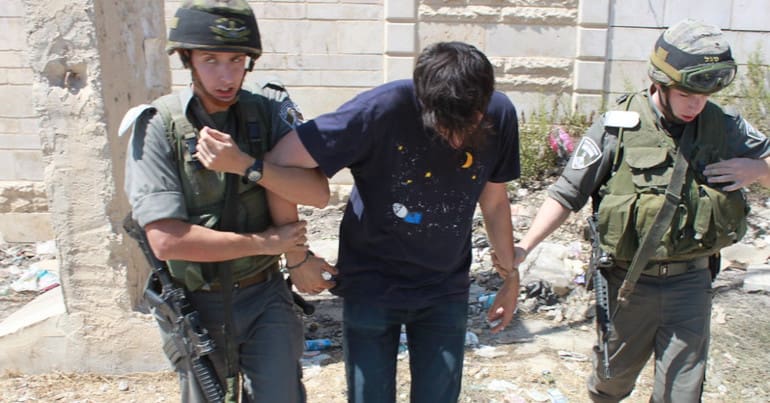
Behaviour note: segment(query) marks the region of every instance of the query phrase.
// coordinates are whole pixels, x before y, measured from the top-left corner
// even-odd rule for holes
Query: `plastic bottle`
[[[319,351],[324,350],[332,346],[332,342],[328,339],[315,339],[311,340],[305,340],[305,351]]]
[[[481,305],[483,309],[489,309],[492,305],[496,296],[496,293],[492,292],[494,293],[487,293],[483,294],[478,297],[478,301]]]

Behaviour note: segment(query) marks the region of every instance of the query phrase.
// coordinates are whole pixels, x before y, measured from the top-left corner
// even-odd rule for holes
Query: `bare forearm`
[[[479,201],[489,241],[495,252],[496,258],[499,265],[506,269],[512,268],[514,263],[514,244],[510,205],[505,188],[504,184],[488,184],[485,188]]]
[[[768,156],[768,157],[762,160],[760,160],[764,162],[764,175],[759,177],[758,181],[756,182],[762,185],[762,186],[770,188],[770,156]]]
[[[312,206],[320,208],[325,207],[328,203],[330,195],[328,180],[320,170],[311,168],[301,168],[280,166],[266,160],[264,164],[264,175],[259,184],[289,202],[295,204],[300,204]]]
[[[518,245],[528,253],[538,245],[542,241],[560,226],[569,216],[571,211],[552,198],[548,197],[541,206],[527,233]]]
[[[299,217],[296,204],[290,202],[273,192],[269,190],[266,193],[271,217],[274,225],[280,225],[292,223],[299,221]],[[305,253],[300,252],[290,253],[286,253],[286,257],[289,264],[291,264],[302,259]]]
[[[264,239],[258,234],[241,234],[232,232],[220,231],[176,220],[163,220],[146,225],[146,230],[148,239],[153,250],[160,260],[183,260],[201,262],[213,262],[229,260],[247,256],[263,254],[262,246]]]

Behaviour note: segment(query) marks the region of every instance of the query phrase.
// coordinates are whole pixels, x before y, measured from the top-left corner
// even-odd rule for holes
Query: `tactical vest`
[[[653,224],[655,216],[664,204],[666,188],[672,175],[674,158],[678,149],[676,144],[666,131],[658,128],[646,94],[633,94],[625,102],[626,109],[639,113],[641,122],[636,128],[620,130],[614,165],[616,170],[600,190],[601,199],[598,210],[601,248],[620,261],[631,261],[645,235]],[[682,198],[669,228],[661,240],[650,262],[685,261],[698,257],[711,255],[742,238],[746,231],[746,215],[750,209],[741,191],[725,192],[708,185],[702,174],[703,168],[708,164],[735,157],[728,154],[724,112],[715,104],[708,102],[695,123],[688,124],[684,130],[694,130],[692,148],[687,157],[689,164],[682,192]]]
[[[177,164],[190,223],[240,233],[252,233],[265,231],[272,223],[267,204],[264,188],[251,182],[237,181],[238,191],[236,219],[237,228],[219,228],[225,201],[226,174],[206,169],[193,158],[198,133],[182,109],[185,104],[185,94],[173,93],[159,98],[152,103],[163,119],[167,137],[176,155]],[[218,283],[215,267],[219,270],[231,270],[234,281],[246,278],[278,264],[279,256],[250,256],[214,264],[175,260],[166,261],[174,278],[183,282],[189,290],[207,289],[211,284]],[[233,135],[240,149],[245,151],[260,160],[269,147],[271,126],[267,98],[242,90],[235,106],[237,115],[237,134]]]

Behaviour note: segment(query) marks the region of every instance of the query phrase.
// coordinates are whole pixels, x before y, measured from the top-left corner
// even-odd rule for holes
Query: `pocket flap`
[[[636,148],[630,148],[625,150],[626,155],[625,160],[630,167],[634,169],[649,169],[664,164],[668,159],[668,148],[652,147],[638,147]]]

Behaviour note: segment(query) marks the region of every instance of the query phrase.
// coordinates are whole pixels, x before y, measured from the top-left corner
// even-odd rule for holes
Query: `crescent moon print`
[[[466,151],[465,154],[465,160],[461,166],[461,168],[466,169],[472,166],[473,162],[473,157],[471,153]]]

